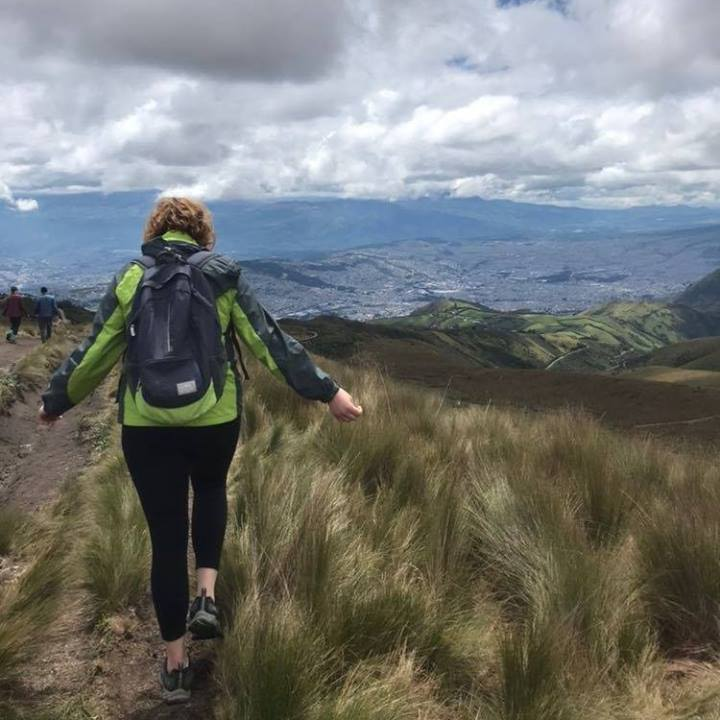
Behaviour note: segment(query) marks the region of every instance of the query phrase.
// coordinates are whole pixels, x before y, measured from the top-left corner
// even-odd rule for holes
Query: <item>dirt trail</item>
[[[8,416],[0,416],[0,506],[12,506],[24,512],[36,511],[54,500],[63,481],[67,478],[75,478],[84,469],[91,450],[79,440],[79,425],[84,413],[80,412],[68,415],[52,427],[42,426],[37,422],[37,413],[41,402],[40,391],[25,394],[24,400],[14,403]],[[100,399],[92,396],[85,406],[85,411],[97,411],[100,406]]]
[[[60,619],[49,631],[47,649],[26,670],[27,683],[19,688],[16,698],[19,705],[41,703],[56,706],[83,698],[99,720],[161,720],[171,717],[178,720],[211,720],[212,682],[208,679],[212,666],[212,643],[196,643],[191,655],[198,669],[192,702],[182,707],[168,707],[161,701],[157,677],[162,649],[149,592],[139,607],[113,619],[105,633],[101,634],[86,627],[86,604],[81,587],[71,588],[64,600],[67,604]],[[91,461],[92,449],[80,431],[84,418],[99,411],[105,403],[103,390],[99,391],[52,427],[39,426],[36,419],[41,394],[39,390],[28,393],[11,407],[9,415],[0,416],[0,507],[10,506],[30,515],[48,506],[57,498],[63,480],[77,478]],[[17,345],[1,345],[0,362],[7,369],[38,344],[24,337]],[[12,558],[0,558],[0,565],[13,562]]]
[[[2,337],[0,337],[0,372],[6,371],[16,362],[29,352],[40,344],[40,339],[21,334],[14,343],[7,342],[4,338],[4,332],[6,328],[0,324],[0,330],[2,330]]]
[[[79,442],[78,434],[79,424],[84,413],[79,412],[64,418],[54,427],[41,427],[37,421],[37,414],[41,399],[41,390],[24,393],[23,397],[13,404],[8,415],[0,416],[0,506],[10,506],[25,512],[33,512],[53,501],[63,480],[82,470],[89,455],[89,449]],[[11,369],[13,364],[36,347],[40,342],[34,338],[20,337],[17,344],[8,343],[0,344],[0,368]],[[92,397],[84,410],[95,411],[100,407],[98,398]]]

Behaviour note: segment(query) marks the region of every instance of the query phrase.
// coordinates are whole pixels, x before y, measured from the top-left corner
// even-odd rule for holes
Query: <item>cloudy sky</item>
[[[212,199],[327,194],[342,196],[396,198],[440,193],[595,206],[622,206],[652,203],[720,204],[720,0],[289,0],[67,0],[0,0],[0,200],[19,210],[35,210],[41,192],[144,189],[179,190]]]

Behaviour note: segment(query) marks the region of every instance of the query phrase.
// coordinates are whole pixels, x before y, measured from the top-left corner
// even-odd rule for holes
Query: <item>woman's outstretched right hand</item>
[[[355,404],[350,394],[341,387],[328,404],[331,413],[339,422],[352,422],[362,415],[363,411],[362,406]]]

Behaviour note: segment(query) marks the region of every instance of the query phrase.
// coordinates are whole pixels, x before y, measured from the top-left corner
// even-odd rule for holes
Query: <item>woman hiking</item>
[[[258,301],[236,261],[212,252],[216,241],[210,212],[202,203],[186,198],[163,198],[153,208],[145,227],[141,258],[130,262],[115,276],[97,311],[91,334],[52,376],[40,412],[40,420],[51,424],[93,391],[123,356],[123,370],[118,395],[123,453],[148,523],[152,547],[151,590],[159,627],[167,651],[159,674],[164,698],[169,702],[189,701],[193,674],[184,641],[187,630],[198,638],[222,637],[214,597],[227,514],[226,477],[239,438],[241,383],[236,367],[235,333],[267,369],[306,399],[325,402],[335,419],[348,423],[363,414],[350,395],[314,364],[300,343],[282,331],[273,317]],[[186,555],[188,539],[188,482],[192,483],[194,499],[191,522],[197,573],[197,595],[190,606]]]

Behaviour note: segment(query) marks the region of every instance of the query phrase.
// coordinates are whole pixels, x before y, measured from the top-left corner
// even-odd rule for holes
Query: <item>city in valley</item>
[[[568,236],[494,240],[490,239],[456,240],[422,239],[377,243],[301,258],[258,257],[246,259],[233,247],[217,247],[239,260],[262,301],[273,312],[284,317],[334,314],[353,319],[403,315],[434,299],[445,297],[463,298],[501,310],[526,309],[534,311],[575,312],[616,299],[668,298],[720,265],[717,224],[679,230],[616,234],[610,237],[577,231]],[[135,255],[129,242],[104,251],[101,261],[85,262],[77,252],[64,263],[55,258],[50,261],[5,258],[0,271],[0,287],[16,284],[32,294],[40,284],[50,285],[57,295],[91,308],[97,304],[114,272]]]

